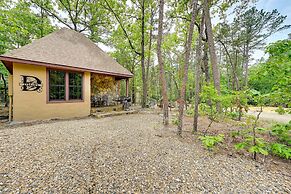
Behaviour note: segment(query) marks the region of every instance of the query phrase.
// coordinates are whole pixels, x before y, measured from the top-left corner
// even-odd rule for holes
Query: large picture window
[[[48,73],[48,79],[49,85],[48,83],[49,88],[49,92],[48,97],[49,101],[63,101],[78,100],[82,100],[83,98],[83,73],[72,72],[68,72],[57,70],[49,70]]]

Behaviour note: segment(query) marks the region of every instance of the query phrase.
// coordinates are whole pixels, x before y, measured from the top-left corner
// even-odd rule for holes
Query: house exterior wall
[[[90,113],[90,72],[85,72],[83,76],[83,101],[73,102],[48,102],[47,99],[48,88],[47,79],[47,71],[46,67],[42,66],[31,65],[14,63],[13,66],[13,120],[16,121],[39,120],[45,119],[64,118],[70,118],[88,116]],[[22,75],[29,76],[33,76],[38,78],[41,82],[42,88],[38,91],[23,91],[21,87]]]

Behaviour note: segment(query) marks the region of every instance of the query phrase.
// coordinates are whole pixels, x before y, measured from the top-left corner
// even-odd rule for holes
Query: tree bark
[[[208,47],[207,42],[204,43],[203,52],[203,69],[205,76],[205,80],[208,85],[210,84],[210,75],[209,68],[208,59],[209,61],[208,56]]]
[[[213,34],[211,21],[209,8],[208,4],[208,0],[204,0],[204,6],[203,4],[205,15],[205,21],[209,47],[211,64],[212,64],[212,69],[214,84],[214,86],[216,90],[218,95],[222,94],[221,93],[220,86],[220,78],[219,67],[218,67],[216,51],[214,43],[214,39]],[[217,111],[220,112],[221,112],[221,104],[218,102],[216,105]]]
[[[249,59],[249,41],[247,41],[246,45],[246,49],[245,64],[245,73],[244,82],[244,86],[247,87],[248,85],[248,73]]]
[[[43,22],[44,18],[44,11],[42,7],[40,7],[41,11],[40,9],[41,19],[41,21],[40,34],[41,39],[44,35],[44,20]]]
[[[204,29],[204,13],[202,13],[202,17],[200,27],[200,29],[198,41],[198,45],[196,49],[196,56],[197,62],[195,68],[195,92],[194,111],[194,117],[193,128],[193,132],[197,132],[198,120],[199,113],[198,112],[200,97],[200,89],[201,81],[200,83],[201,67],[201,56],[202,44],[202,40]]]
[[[160,0],[159,3],[159,18],[158,31],[157,50],[158,61],[160,70],[160,80],[162,87],[163,109],[163,121],[164,125],[168,125],[169,123],[169,118],[168,109],[169,105],[167,91],[167,87],[165,74],[164,65],[161,48],[163,36],[163,23],[164,5],[164,0]]]
[[[143,94],[142,97],[142,108],[145,108],[147,103],[147,82],[146,77],[145,60],[145,26],[145,0],[142,0],[141,5],[142,16],[141,19],[141,59],[142,77]]]
[[[236,57],[233,69],[233,73],[234,79],[235,87],[237,91],[240,90],[240,85],[238,77],[237,69],[238,65],[238,50],[235,50],[235,57]]]
[[[134,105],[136,103],[135,92],[135,78],[134,76],[131,80],[132,84],[131,90],[132,102]],[[132,67],[131,73],[134,74],[135,70],[135,64],[133,64]]]
[[[197,12],[197,6],[198,0],[193,0],[191,4],[192,6],[191,20],[190,22],[187,39],[185,47],[185,58],[184,65],[183,78],[180,93],[180,98],[178,102],[179,104],[179,109],[178,128],[177,133],[180,137],[182,133],[183,121],[183,117],[185,101],[186,84],[188,79],[188,70],[190,58],[193,35],[194,28]]]
[[[152,34],[153,30],[152,30],[154,23],[154,13],[152,9],[151,10],[151,15],[150,24],[151,28],[150,26],[149,39],[148,56],[146,70],[146,76],[147,86],[147,90],[148,92],[149,84],[150,84],[149,79],[149,72],[151,61],[151,52],[152,46],[153,32]]]
[[[223,41],[221,40],[218,41],[222,44],[222,45],[229,60],[230,66],[231,64],[232,72],[232,89],[234,90],[238,90],[238,78],[236,72],[236,65],[233,61],[230,54],[228,49],[227,48],[227,47]],[[237,59],[237,51],[235,54],[236,58]],[[237,61],[236,59],[236,64],[237,62]]]

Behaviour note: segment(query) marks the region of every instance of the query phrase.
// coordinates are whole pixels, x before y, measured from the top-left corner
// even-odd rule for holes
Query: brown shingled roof
[[[89,39],[80,33],[74,31],[66,28],[63,28],[40,39],[34,41],[30,44],[24,46],[20,48],[13,50],[6,54],[0,56],[0,60],[4,61],[7,59],[12,59],[9,61],[13,61],[13,59],[51,64],[66,67],[78,68],[80,70],[110,74],[122,77],[132,77],[132,74],[125,68],[118,63]]]

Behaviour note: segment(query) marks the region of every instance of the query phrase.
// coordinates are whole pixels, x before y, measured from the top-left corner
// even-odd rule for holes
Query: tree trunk
[[[147,82],[146,78],[145,61],[145,42],[144,44],[145,38],[145,3],[144,1],[146,0],[142,0],[141,5],[142,16],[141,19],[141,61],[142,75],[142,79],[143,85],[142,83],[143,88],[142,103],[142,108],[145,108],[147,103]]]
[[[238,60],[238,50],[236,50],[235,53],[236,60],[235,61],[233,69],[233,75],[234,79],[233,77],[235,84],[235,89],[238,91],[240,89],[238,76],[237,74]]]
[[[248,85],[248,73],[249,59],[249,43],[247,40],[246,49],[245,64],[245,71],[244,86],[247,87]]]
[[[146,70],[146,75],[147,89],[148,91],[149,85],[149,70],[151,62],[151,53],[152,45],[153,33],[152,35],[153,30],[152,30],[154,23],[154,14],[151,8],[151,13],[150,26],[149,39],[148,56]]]
[[[204,13],[202,13],[202,17],[200,27],[200,29],[198,41],[198,45],[196,49],[196,58],[197,62],[195,68],[195,92],[194,111],[194,117],[193,128],[193,132],[197,132],[198,120],[198,112],[200,97],[199,98],[200,92],[200,88],[201,82],[200,84],[201,66],[201,57],[202,43],[202,39],[204,31]]]
[[[220,76],[219,69],[217,61],[217,57],[215,49],[214,40],[213,34],[211,21],[209,9],[208,4],[208,0],[204,0],[204,4],[205,20],[207,34],[208,40],[209,49],[210,53],[210,58],[212,66],[212,71],[213,75],[214,85],[216,89],[218,95],[222,94],[221,93],[220,86]],[[221,112],[221,104],[217,102],[216,107],[218,112]]]
[[[131,87],[132,91],[131,93],[132,99],[132,103],[135,104],[136,103],[135,92],[135,77],[134,77],[131,79],[132,83],[132,89]],[[135,68],[135,64],[133,64],[132,68],[131,73],[134,74]]]
[[[232,72],[232,89],[234,90],[238,90],[238,80],[236,72],[237,56],[237,50],[235,53],[235,63],[234,63],[228,50],[226,45],[225,45],[223,41],[219,40],[220,44],[221,43],[224,48],[226,54],[229,60],[230,66],[231,64]]]
[[[169,118],[168,109],[169,105],[168,101],[167,88],[165,74],[164,65],[161,48],[163,35],[163,24],[164,0],[160,0],[159,3],[159,18],[158,31],[157,50],[158,61],[160,70],[160,80],[162,87],[163,109],[163,121],[164,125],[168,125],[169,123]]]
[[[209,62],[208,55],[208,45],[206,41],[203,46],[203,60],[202,58],[203,62],[203,66],[202,70],[205,75],[205,81],[207,86],[211,85],[210,84],[210,76],[209,67],[208,60]],[[207,102],[208,106],[212,109],[212,103],[210,99],[208,99]],[[205,15],[204,16],[205,18]]]
[[[44,20],[43,22],[44,18],[44,11],[42,7],[40,8],[41,10],[40,9],[41,18],[41,22],[40,33],[40,37],[43,37],[44,35]]]
[[[203,59],[203,67],[205,76],[205,80],[208,85],[210,84],[210,75],[209,68],[208,59],[209,61],[208,56],[208,46],[206,41],[204,44],[203,50],[204,54]]]
[[[179,112],[178,125],[178,129],[177,133],[180,137],[182,133],[183,121],[183,116],[185,101],[186,84],[188,79],[188,70],[190,58],[192,41],[194,28],[197,12],[197,4],[198,0],[193,0],[192,3],[192,10],[191,19],[189,27],[187,39],[185,47],[185,56],[184,67],[182,83],[180,93],[180,98],[178,102],[179,104]]]

